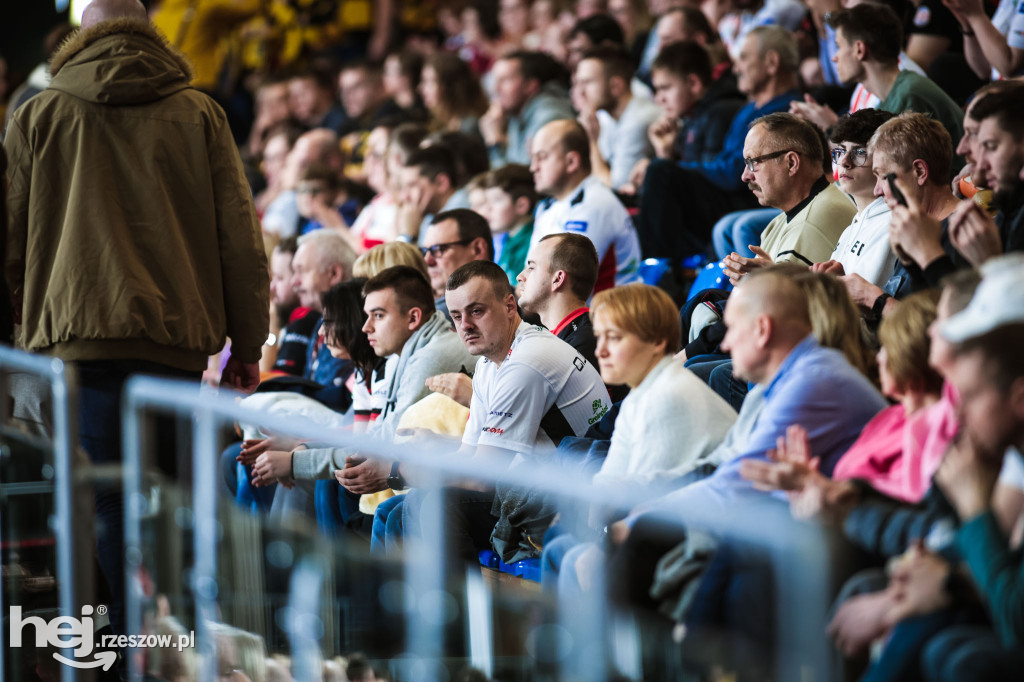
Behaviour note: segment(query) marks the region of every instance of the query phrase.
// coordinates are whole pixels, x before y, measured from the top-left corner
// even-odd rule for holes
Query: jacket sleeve
[[[321,447],[323,448],[299,449],[292,453],[292,477],[299,480],[328,479],[332,478],[334,470],[345,468],[345,458],[355,452],[351,450],[332,447]]]
[[[955,514],[941,495],[933,486],[920,505],[910,505],[875,492],[866,484],[861,484],[861,490],[867,497],[849,513],[844,523],[844,532],[851,541],[865,550],[886,557],[896,556],[907,550],[913,540],[925,538],[942,523],[955,524]]]
[[[4,146],[8,161],[7,231],[3,236],[3,257],[4,275],[16,316],[20,313],[24,284],[26,253],[26,239],[29,205],[29,187],[32,170],[32,153],[22,127],[17,120],[12,120],[7,130]]]
[[[711,159],[706,161],[688,161],[680,162],[680,167],[698,172],[705,176],[708,180],[725,191],[739,190],[743,185],[741,178],[743,170],[743,156],[742,151],[747,131],[750,115],[747,109],[742,109],[733,120],[725,140],[723,149]]]
[[[212,129],[209,134],[209,157],[214,189],[221,273],[228,336],[232,342],[232,355],[247,363],[258,362],[269,331],[269,277],[261,230],[248,184],[245,178],[240,158],[223,113],[218,111],[211,118]]]
[[[1006,648],[1018,648],[1024,645],[1024,563],[1020,552],[1011,552],[992,512],[987,512],[963,524],[957,535],[957,546],[967,563],[975,582],[987,604],[996,632]]]

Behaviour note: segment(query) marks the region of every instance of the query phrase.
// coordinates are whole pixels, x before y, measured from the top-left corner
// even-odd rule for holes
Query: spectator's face
[[[978,129],[976,152],[976,168],[980,170],[992,190],[1002,194],[1008,194],[1020,187],[1019,176],[1024,165],[1024,152],[1021,145],[1010,133],[999,127],[996,117],[989,117],[981,122]]]
[[[437,179],[433,181],[421,174],[419,167],[402,167],[400,171],[400,203],[418,207],[426,214],[435,213],[442,207],[437,204],[443,204],[443,195]]]
[[[274,188],[282,179],[282,175],[289,152],[288,139],[286,135],[280,134],[272,137],[265,143],[262,159],[261,170],[269,186]]]
[[[346,113],[352,118],[359,119],[371,113],[383,96],[383,85],[362,69],[349,69],[342,72],[339,78],[339,85],[341,101]]]
[[[984,353],[978,349],[957,356],[952,366],[950,380],[959,392],[958,420],[963,431],[981,451],[989,456],[998,456],[1019,437],[1020,427],[1010,397],[999,388],[994,381]]]
[[[498,17],[501,30],[504,36],[512,38],[525,35],[529,28],[529,10],[527,0],[500,0]]]
[[[976,164],[976,158],[977,137],[981,123],[970,116],[973,110],[974,102],[972,102],[965,113],[963,124],[964,133],[957,146],[956,153],[961,156],[969,163],[975,165],[971,173],[972,182],[977,187],[987,187],[987,178],[984,173],[979,173]]]
[[[836,66],[838,77],[843,84],[852,84],[859,81],[863,75],[863,68],[856,54],[857,47],[855,42],[848,41],[842,29],[837,29],[836,34],[836,52],[832,59]]]
[[[728,351],[732,358],[734,376],[742,380],[756,382],[761,381],[761,370],[766,363],[766,353],[758,331],[759,321],[756,311],[750,310],[751,306],[742,292],[744,288],[742,282],[733,292],[723,318],[727,327],[727,331],[722,343],[722,348]]]
[[[292,285],[293,272],[292,267],[293,254],[275,249],[271,254],[270,265],[271,276],[270,285],[270,291],[272,303],[277,306],[285,309],[295,307],[299,302],[298,297]]]
[[[426,108],[431,111],[435,111],[439,105],[441,93],[437,72],[433,67],[428,65],[423,68],[420,82],[419,91]]]
[[[672,44],[680,42],[687,39],[684,20],[681,13],[677,12],[673,12],[659,19],[655,28],[659,43],[659,48],[663,48]]]
[[[608,14],[619,24],[623,31],[624,35],[628,38],[634,32],[633,13],[630,0],[610,0],[608,4]]]
[[[323,105],[323,96],[316,84],[315,79],[302,77],[292,79],[288,85],[288,105],[293,117],[303,123],[310,126],[318,124],[326,108]]]
[[[841,189],[846,193],[854,196],[871,195],[875,184],[872,168],[871,156],[867,151],[867,146],[850,142],[832,143],[831,148],[834,152],[841,149],[845,152],[840,158],[838,163],[833,162],[836,172],[836,178]],[[864,165],[856,166],[860,159],[864,159]]]
[[[580,62],[576,68],[574,79],[575,96],[582,111],[595,111],[601,109],[609,110],[614,108],[616,103],[612,95],[609,79],[606,78],[603,63],[595,59],[585,59]]]
[[[446,302],[456,330],[470,355],[487,357],[493,359],[506,355],[511,339],[512,326],[516,313],[516,305],[514,297],[510,294],[503,300],[498,299],[490,282],[481,277],[473,277],[461,287],[445,292]]]
[[[485,188],[479,187],[475,187],[468,192],[468,199],[470,209],[489,220],[490,212]]]
[[[638,336],[617,326],[609,315],[603,314],[599,311],[592,314],[592,321],[597,344],[595,352],[602,380],[609,385],[627,385],[631,388],[637,387],[650,371],[653,366],[665,356],[665,342],[653,343],[644,341]]]
[[[393,288],[369,293],[364,301],[364,311],[368,317],[362,329],[378,357],[384,357],[401,352],[405,343],[412,334],[409,310],[404,313],[396,300]]]
[[[516,278],[519,285],[519,304],[525,312],[537,314],[551,295],[551,287],[553,274],[551,270],[551,255],[559,239],[547,239],[537,243],[529,253],[526,264],[523,270]]]
[[[264,86],[258,91],[256,103],[257,117],[268,125],[287,120],[290,114],[289,107],[289,85],[282,82]]]
[[[582,32],[578,32],[577,34],[569,38],[566,45],[567,51],[567,65],[570,70],[575,70],[578,65],[587,51],[594,47],[594,44],[586,34]]]
[[[386,94],[393,97],[403,92],[408,89],[409,85],[408,81],[402,71],[400,60],[397,55],[391,55],[385,60],[383,70],[383,89]]]
[[[475,260],[475,254],[468,244],[459,244],[460,239],[457,222],[451,219],[429,226],[423,240],[423,248],[428,249],[425,258],[432,289],[439,295],[443,294],[447,280],[454,271],[463,265]],[[436,254],[429,247],[440,246]]]
[[[764,63],[764,56],[761,52],[759,41],[756,36],[750,36],[744,41],[734,67],[734,72],[736,76],[738,90],[748,96],[755,95],[765,88],[770,78],[768,70]]]
[[[518,60],[500,60],[493,66],[495,98],[502,110],[507,114],[517,115],[527,98],[527,84],[522,74]]]
[[[328,205],[333,204],[335,198],[329,190],[325,182],[318,180],[303,180],[298,183],[296,187],[296,201],[299,214],[305,218],[309,219],[313,219],[315,215],[315,209],[317,202],[324,203]]]
[[[663,69],[657,69],[652,72],[652,83],[654,87],[655,102],[663,111],[667,115],[674,118],[682,117],[690,111],[699,98],[691,84],[688,80],[671,73]]]
[[[298,296],[301,305],[317,311],[322,311],[320,296],[336,283],[331,275],[330,269],[325,267],[320,262],[311,244],[302,244],[297,250],[292,261],[292,286]]]
[[[485,205],[486,213],[481,213],[487,217],[492,233],[499,233],[507,232],[523,219],[524,213],[528,212],[528,200],[521,196],[519,200],[514,200],[512,196],[500,187],[494,187],[484,190],[486,200]]]
[[[533,174],[536,191],[540,194],[558,196],[565,188],[569,173],[567,162],[568,156],[565,151],[560,137],[549,128],[545,127],[540,130],[532,142],[530,170]]]
[[[607,2],[604,0],[578,0],[576,4],[576,15],[578,19],[584,19],[597,14],[605,13],[607,9]]]
[[[388,190],[387,182],[388,180],[386,160],[389,134],[386,128],[375,128],[367,138],[364,159],[364,169],[367,179],[367,184],[378,193],[382,193]]]
[[[753,172],[745,166],[741,178],[747,185],[762,206],[779,207],[787,195],[790,177],[785,155],[771,159],[767,159],[756,163]],[[763,125],[758,125],[749,131],[746,138],[743,151],[744,158],[753,159],[785,149],[767,134]]]
[[[887,350],[883,345],[879,350],[876,356],[876,360],[878,364],[881,393],[885,396],[894,400],[898,400],[902,398],[903,394],[903,390],[896,382],[892,376],[887,365],[888,361]]]
[[[890,173],[895,173],[897,179],[906,191],[913,192],[917,197],[919,184],[912,168],[904,168],[900,166],[886,152],[875,151],[872,158],[872,167],[875,180],[874,197],[884,197],[886,205],[891,209],[896,207],[897,203],[890,190],[886,177]]]

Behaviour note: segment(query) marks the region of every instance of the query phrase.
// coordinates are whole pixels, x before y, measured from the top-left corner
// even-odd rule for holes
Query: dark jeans
[[[373,517],[359,511],[359,495],[350,492],[333,479],[315,480],[314,495],[314,503],[317,525],[321,532],[334,537],[350,532],[369,541]]]
[[[676,266],[681,259],[691,255],[709,253],[713,226],[726,213],[758,207],[756,201],[746,187],[733,191],[722,190],[697,172],[683,169],[669,159],[655,159],[650,164],[644,179],[640,200],[640,210],[636,224],[643,257],[670,258]]]
[[[988,682],[1007,682],[1020,679],[1024,665],[1024,650],[1004,648],[990,627],[975,625],[957,625],[944,630],[930,640],[923,652],[922,665],[926,682],[959,682],[963,680],[984,680]]]
[[[94,464],[118,464],[122,462],[121,421],[121,400],[125,382],[133,373],[196,381],[197,387],[202,373],[186,371],[146,361],[111,360],[107,361],[89,361],[76,363],[79,381],[79,427],[81,444]],[[97,544],[100,566],[111,595],[108,613],[114,633],[124,634],[124,557],[122,480],[94,482],[94,494],[97,516]],[[156,445],[156,466],[163,473],[174,479],[177,475],[176,452],[174,448],[174,419],[167,417],[156,418],[155,433],[151,431],[150,441]]]
[[[490,514],[495,495],[493,491],[473,491],[456,488],[446,488],[439,490],[427,491],[419,489],[411,490],[401,508],[404,512],[403,520],[405,533],[423,533],[421,522],[421,508],[428,500],[428,496],[442,495],[443,515],[442,519],[450,554],[472,564],[477,564],[479,551],[491,548],[490,537],[499,518]]]

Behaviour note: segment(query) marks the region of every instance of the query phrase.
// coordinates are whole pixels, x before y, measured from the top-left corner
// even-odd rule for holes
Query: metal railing
[[[143,554],[141,520],[146,508],[141,479],[147,456],[143,449],[146,415],[155,411],[193,418],[194,567],[190,585],[195,602],[202,680],[216,679],[216,644],[204,625],[216,619],[218,594],[216,557],[218,540],[217,499],[218,426],[231,422],[258,423],[270,431],[356,449],[362,453],[402,462],[418,471],[417,486],[434,490],[464,479],[518,486],[555,495],[578,509],[594,503],[629,509],[650,499],[638,493],[615,493],[576,482],[566,486],[565,470],[539,461],[534,467],[510,470],[474,459],[458,459],[427,447],[398,446],[369,437],[321,427],[302,420],[253,412],[238,405],[232,396],[201,395],[196,385],[137,376],[127,384],[123,412],[125,478],[126,612],[129,633],[140,632],[141,620],[139,573]],[[727,517],[696,512],[682,519],[657,511],[662,522],[701,529],[767,550],[771,558],[779,597],[777,679],[828,680],[829,656],[821,622],[829,601],[830,554],[821,531],[812,525],[792,523],[784,506],[766,499]],[[443,651],[445,623],[432,611],[446,591],[444,511],[440,495],[427,495],[419,514],[423,532],[404,541],[404,576],[410,592],[418,598],[406,601],[407,651],[400,664],[408,679],[440,680],[438,653]],[[319,675],[309,622],[318,597],[303,589],[326,570],[322,564],[298,561],[292,583],[290,617],[286,619],[297,670]],[[575,643],[604,642],[610,627],[624,633],[621,620],[611,619],[604,595],[604,575],[599,569],[594,588],[587,593],[586,618],[580,618],[580,604],[561,604],[560,629]],[[559,659],[566,678],[597,680],[609,677],[608,660],[621,669],[637,669],[636,648],[620,642],[611,656],[595,655],[593,649],[580,645]],[[475,663],[493,655],[490,646],[470,643]],[[478,599],[475,619],[481,619]]]

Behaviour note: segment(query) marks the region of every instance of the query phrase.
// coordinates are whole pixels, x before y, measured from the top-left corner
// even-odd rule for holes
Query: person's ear
[[[758,314],[755,320],[754,330],[756,341],[756,346],[761,349],[766,348],[770,341],[773,330],[773,322],[771,317],[765,314]]]
[[[1024,423],[1024,377],[1018,377],[1011,385],[1008,392],[1008,403],[1017,422]]]
[[[696,74],[687,74],[684,80],[685,87],[692,95],[697,96],[703,92],[705,85]]]
[[[864,61],[867,57],[867,48],[865,42],[860,40],[856,40],[853,44],[853,53],[856,58],[860,61]]]
[[[618,99],[622,97],[625,93],[629,91],[630,85],[629,81],[620,76],[614,76],[609,79],[609,91],[613,98]]]
[[[328,279],[331,283],[332,286],[341,282],[345,279],[345,272],[344,268],[341,264],[335,263],[327,266]]]
[[[780,59],[778,52],[771,50],[767,50],[762,58],[762,60],[768,73],[775,76],[779,71]]]
[[[439,173],[434,180],[434,185],[439,193],[445,193],[452,189],[452,179],[445,173]]]
[[[474,260],[488,259],[488,251],[486,241],[481,237],[477,237],[469,245],[474,256]]]
[[[515,212],[517,216],[526,216],[532,214],[531,205],[529,198],[525,196],[521,196],[515,200],[513,206]]]
[[[566,171],[568,175],[574,173],[581,168],[581,161],[580,154],[577,152],[571,151],[566,153]]]
[[[557,270],[552,274],[551,283],[551,291],[556,292],[566,285],[567,285],[567,273],[563,270]]]
[[[415,307],[410,308],[407,314],[408,326],[410,330],[414,330],[418,328],[423,318],[423,312],[421,308],[413,306]]]
[[[930,176],[930,170],[927,164],[927,162],[922,159],[914,159],[912,166],[916,182],[917,182],[918,186],[924,186],[927,182]]]
[[[788,172],[791,177],[797,175],[800,169],[801,162],[802,160],[800,155],[796,153],[791,153],[786,155]]]
[[[518,306],[516,298],[514,293],[508,293],[506,297],[504,302],[507,314],[511,317],[512,314],[518,312]]]

